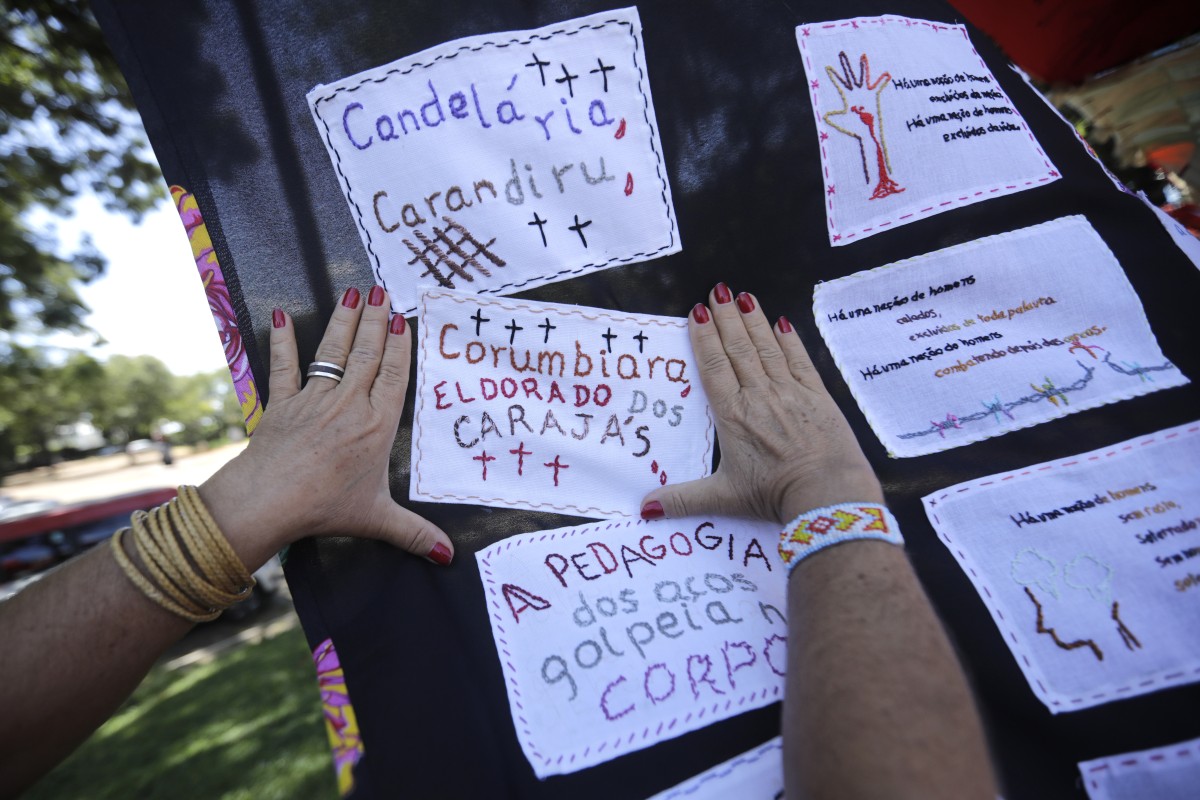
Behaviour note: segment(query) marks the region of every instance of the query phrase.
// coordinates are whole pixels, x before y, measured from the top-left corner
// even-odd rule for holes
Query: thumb
[[[448,535],[433,523],[392,501],[383,508],[381,524],[377,538],[386,541],[403,550],[426,559],[441,566],[449,565],[453,559],[454,547]]]
[[[715,513],[730,507],[726,483],[720,475],[713,475],[705,478],[666,486],[651,492],[642,500],[641,513],[642,519],[677,518]]]

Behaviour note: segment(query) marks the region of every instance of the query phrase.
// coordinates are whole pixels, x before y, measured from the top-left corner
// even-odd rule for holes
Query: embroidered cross
[[[593,74],[600,73],[603,79],[603,90],[606,94],[608,90],[607,76],[607,72],[615,69],[615,67],[610,65],[605,65],[601,59],[597,57],[598,68],[590,71],[589,74]]]
[[[632,338],[638,341],[639,345],[639,354],[643,353],[644,342],[649,338],[642,332],[640,332]]]
[[[542,86],[546,85],[544,74],[544,67],[549,66],[551,62],[546,61],[542,61],[537,57],[536,53],[532,53],[533,61],[523,66],[532,67],[536,66],[538,68]]]
[[[824,131],[821,131],[819,137],[821,141],[826,141],[829,137],[828,133]]]
[[[578,215],[574,215],[574,225],[568,226],[568,230],[576,232],[579,236],[584,247],[587,248],[587,241],[584,235],[583,229],[591,225],[593,221],[589,220],[581,223],[579,219]]]
[[[518,456],[518,475],[523,476],[523,462],[524,456],[533,454],[532,452],[524,449],[523,440],[518,446],[518,448],[510,450],[510,453]]]
[[[516,332],[525,329],[521,326],[516,325],[515,319],[511,319],[509,325],[503,327],[510,332],[510,346],[513,344]]]
[[[831,196],[836,194],[836,185],[830,185],[827,189],[827,196]]]
[[[552,325],[546,317],[543,323],[537,326],[538,327],[544,329],[544,344],[548,343],[548,338],[550,330],[556,329],[557,326]]]
[[[804,37],[809,37],[810,35],[810,29],[808,28],[802,28],[802,33]]]
[[[554,472],[554,484],[557,488],[559,484],[559,471],[562,469],[567,469],[571,465],[565,464],[560,462],[560,456],[556,454],[555,458],[552,462],[548,462],[543,465],[549,468],[553,468]]]
[[[607,352],[610,353],[612,352],[612,348],[611,344],[612,340],[619,337],[619,336],[611,332],[611,328],[607,328],[606,333],[601,336],[606,340],[607,348]]]
[[[470,317],[475,323],[476,330],[475,333],[476,337],[480,337],[480,327],[482,323],[490,321],[490,318],[483,317],[481,313],[481,309],[477,308],[474,315]]]
[[[472,460],[474,460],[482,462],[482,478],[485,482],[487,479],[487,466],[488,462],[496,460],[496,457],[487,455],[486,450],[483,450],[479,456],[472,457]]]
[[[564,62],[560,64],[563,73],[563,77],[555,79],[556,83],[561,84],[565,82],[568,86],[569,95],[573,98],[573,80],[578,78],[578,75],[574,75],[569,72]]]
[[[540,218],[535,210],[534,219],[526,224],[530,226],[537,226],[544,246],[545,248],[547,245],[547,241],[544,226],[548,221]]]
[[[814,79],[810,81],[810,85],[811,89],[815,90],[819,88],[819,81]]]

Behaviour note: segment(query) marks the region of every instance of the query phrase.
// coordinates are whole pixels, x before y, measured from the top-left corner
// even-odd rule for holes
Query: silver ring
[[[330,362],[314,361],[309,366],[306,373],[307,378],[320,377],[328,378],[340,383],[344,375],[344,369],[338,365]]]

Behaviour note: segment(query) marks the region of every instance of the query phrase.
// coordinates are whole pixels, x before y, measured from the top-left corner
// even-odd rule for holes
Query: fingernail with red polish
[[[282,328],[286,325],[286,317],[283,311],[278,308],[274,308],[272,319],[273,323],[273,327],[277,329]]]
[[[343,297],[342,302],[342,306],[352,309],[357,308],[361,296],[359,290],[356,288],[352,287],[347,289]]]
[[[708,323],[710,319],[709,312],[705,305],[699,303],[694,306],[692,311],[692,315],[696,322],[700,324],[704,324]]]
[[[405,332],[406,326],[404,315],[396,314],[392,319],[389,325],[389,332],[396,335],[401,335]]]
[[[748,294],[743,292],[737,296],[737,306],[742,313],[751,313],[755,308],[754,299]]]
[[[724,282],[719,282],[714,289],[714,296],[718,304],[728,304],[732,299],[731,291]]]
[[[449,548],[444,544],[439,542],[432,548],[427,557],[430,561],[442,566],[446,566],[450,564],[453,556]]]
[[[661,503],[657,501],[649,501],[642,506],[640,514],[642,519],[647,520],[659,519],[665,517],[665,512]]]
[[[368,297],[368,305],[377,307],[383,304],[384,296],[384,291],[381,286],[376,285],[371,288]]]
[[[792,332],[793,328],[789,321],[783,316],[781,316],[778,321],[778,325],[779,331],[786,334]]]

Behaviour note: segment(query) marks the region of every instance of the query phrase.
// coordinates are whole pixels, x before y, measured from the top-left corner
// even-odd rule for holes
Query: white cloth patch
[[[416,500],[468,503],[608,518],[638,516],[643,495],[661,485],[705,477],[711,470],[715,432],[710,410],[696,370],[684,319],[607,311],[594,308],[482,297],[437,289],[421,293],[410,498]]]
[[[1084,410],[1189,382],[1158,348],[1139,300],[1112,253],[1083,217],[1073,216],[960,245],[818,285],[813,295],[816,321],[848,385],[877,435],[893,457],[917,456],[959,446]]]
[[[930,521],[979,592],[1035,694],[1055,713],[1071,711],[1200,680],[1200,618],[1193,609],[1200,594],[1200,423],[1191,423],[1068,458],[960,484],[922,498]]]
[[[776,737],[757,748],[742,754],[655,796],[649,800],[723,800],[730,798],[741,800],[774,800],[783,796],[782,738]]]
[[[533,30],[461,38],[310,91],[307,97],[319,133],[327,148],[379,284],[388,289],[396,313],[415,313],[418,285],[432,284],[480,293],[506,294],[616,265],[642,261],[681,250],[644,59],[640,20],[635,7],[576,19]]]
[[[1200,781],[1200,738],[1173,745],[1083,762],[1078,765],[1090,800],[1194,800]]]
[[[1138,196],[1146,206],[1151,209],[1160,223],[1170,236],[1176,245],[1192,263],[1195,267],[1200,268],[1200,240],[1193,236],[1187,228],[1149,200],[1144,193],[1139,192]]]
[[[785,573],[775,547],[779,529],[774,524],[717,518],[691,518],[675,520],[612,522],[515,536],[477,553],[515,728],[522,747],[538,778],[577,771],[781,699],[786,664]]]
[[[1060,177],[1021,117],[970,42],[965,27],[894,16],[884,16],[800,25],[795,29],[808,82],[819,141],[830,242],[836,247],[932,214],[1041,185]]]

